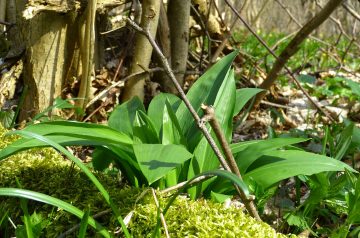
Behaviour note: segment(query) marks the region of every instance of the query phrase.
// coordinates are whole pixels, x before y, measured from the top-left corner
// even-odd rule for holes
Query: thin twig
[[[345,2],[343,3],[342,4],[343,8],[349,12],[356,20],[360,21],[360,15],[352,8]]]
[[[0,25],[12,26],[15,24],[12,23],[0,20]]]
[[[163,193],[168,193],[178,189],[183,188],[188,181],[183,181],[185,182],[181,182],[171,187],[169,187],[161,191]],[[204,180],[208,178],[210,176],[201,176],[197,178],[192,181],[189,185],[190,186],[195,183],[197,183]]]
[[[167,226],[166,221],[164,217],[163,213],[160,207],[159,207],[159,203],[157,199],[155,190],[153,189],[151,189],[155,204],[157,208],[158,210],[159,208],[160,213],[160,218],[164,228],[165,235],[167,238],[171,238],[170,237]]]
[[[82,223],[79,223],[75,225],[66,231],[60,234],[57,238],[64,238],[74,232],[80,228],[81,224]],[[105,215],[111,213],[112,210],[111,209],[107,209],[107,210],[102,211],[98,213],[93,216],[91,216],[95,219]]]
[[[163,69],[161,68],[155,67],[157,68],[148,69],[145,71],[135,73],[130,75],[119,81],[112,84],[102,91],[97,95],[89,102],[87,103],[86,108],[87,108],[100,99],[107,95],[110,90],[116,87],[123,86],[126,81],[134,77],[140,76],[145,74],[149,74],[155,72],[163,71]]]
[[[204,124],[186,96],[185,93],[177,81],[174,74],[171,69],[165,57],[154,40],[151,36],[148,31],[146,31],[140,27],[130,19],[128,17],[127,23],[134,29],[140,33],[145,35],[153,47],[155,53],[157,54],[161,61],[166,73],[167,73],[174,84],[186,106],[192,115],[196,122],[198,127],[202,132],[213,150],[223,168],[231,172],[231,170],[211,135],[206,127],[206,125]],[[249,205],[249,201],[245,200],[244,199],[244,203],[249,213],[255,218],[260,219],[256,209],[254,209]],[[235,188],[239,188],[236,185]],[[238,194],[241,196],[241,193]]]

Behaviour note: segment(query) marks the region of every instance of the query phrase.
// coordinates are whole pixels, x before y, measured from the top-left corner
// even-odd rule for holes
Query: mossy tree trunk
[[[20,112],[19,121],[27,119],[46,109],[53,104],[55,98],[61,95],[63,89],[68,80],[90,80],[89,73],[93,73],[94,57],[84,57],[85,51],[80,49],[86,49],[85,42],[82,38],[92,29],[91,36],[92,44],[87,44],[92,48],[87,50],[93,55],[96,50],[94,35],[95,29],[95,25],[93,21],[91,24],[93,28],[84,27],[89,20],[84,20],[89,14],[87,3],[80,4],[74,0],[64,1],[50,0],[34,1],[28,2],[24,0],[17,1],[8,1],[7,8],[7,19],[13,19],[9,22],[16,24],[9,30],[9,39],[13,44],[15,41],[16,47],[12,47],[12,51],[20,51],[25,50],[24,59],[24,67],[23,78],[24,84],[28,89]],[[114,5],[110,0],[92,0],[92,9],[99,8],[103,11],[107,4]],[[83,61],[92,68],[86,71],[86,77],[82,77],[84,65]],[[125,1],[120,0],[115,3],[120,4]],[[91,16],[94,18],[95,9]],[[90,83],[87,83],[87,87],[90,87]],[[89,97],[88,93],[85,97]]]
[[[75,22],[75,17],[71,14],[60,14],[49,11],[36,14],[31,20],[24,22],[23,33],[26,51],[25,56],[25,64],[23,77],[24,83],[28,88],[24,103],[20,116],[20,120],[26,119],[42,111],[53,104],[54,98],[60,96],[68,73],[75,50],[75,44],[77,41],[77,28]]]

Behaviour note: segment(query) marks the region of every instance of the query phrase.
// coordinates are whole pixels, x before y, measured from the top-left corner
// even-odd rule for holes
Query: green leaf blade
[[[138,162],[141,170],[146,178],[149,184],[151,184],[163,177],[169,172],[175,168],[183,164],[184,162],[192,157],[192,154],[187,151],[183,146],[177,145],[146,144],[134,144],[133,146],[135,155]]]
[[[255,168],[244,175],[244,181],[248,181],[251,178],[264,188],[266,188],[284,179],[299,175],[310,175],[328,171],[343,171],[346,169],[355,172],[351,167],[340,161],[325,156],[307,152],[295,150],[282,151],[276,150],[278,151],[270,151],[264,154],[257,162],[258,163]]]

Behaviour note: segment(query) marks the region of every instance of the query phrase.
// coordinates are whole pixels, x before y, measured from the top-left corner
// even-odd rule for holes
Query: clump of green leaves
[[[109,119],[109,127],[100,125],[64,121],[48,122],[28,126],[24,132],[35,133],[63,145],[92,145],[96,147],[93,157],[94,168],[105,169],[112,162],[118,166],[129,181],[135,186],[150,185],[157,187],[167,187],[192,178],[200,173],[219,168],[219,162],[207,140],[203,137],[185,104],[177,96],[166,94],[160,94],[152,100],[147,111],[139,100],[135,98],[115,108]],[[246,183],[256,183],[264,188],[271,186],[286,178],[301,174],[312,174],[324,171],[343,170],[347,165],[340,162],[323,156],[296,150],[281,150],[284,146],[298,143],[305,140],[300,138],[285,138],[266,141],[254,141],[230,145]],[[202,115],[201,104],[213,105],[215,109],[217,118],[228,142],[230,143],[233,129],[232,119],[252,97],[262,90],[256,89],[245,89],[235,90],[234,72],[231,68],[231,64],[238,52],[233,52],[221,60],[200,77],[187,93],[187,97],[199,115]],[[231,183],[222,181],[220,178],[195,187],[188,191],[194,199],[204,193],[210,195],[211,191],[221,193],[234,191]],[[0,159],[22,150],[33,147],[49,145],[44,141],[40,141],[33,138],[24,138],[17,141],[0,152]]]
[[[332,237],[348,237],[350,234],[350,227],[354,224],[358,223],[360,199],[359,176],[355,173],[348,171],[343,172],[345,173],[325,172],[309,176],[299,176],[298,183],[302,183],[309,188],[309,196],[301,202],[299,197],[298,206],[287,214],[284,217],[288,224],[292,226],[297,227],[300,231],[305,229],[312,230],[313,234],[320,234]],[[337,160],[343,160],[360,151],[360,130],[351,121],[347,121],[343,124],[333,125],[324,128],[324,136],[319,141],[322,145],[322,153],[331,155]],[[351,237],[358,234],[360,230],[356,229],[351,232]],[[317,229],[311,226],[317,221]],[[337,224],[336,228],[328,228],[333,224]],[[356,164],[352,161],[353,167]]]
[[[65,121],[44,122],[28,126],[23,131],[11,132],[24,136],[0,151],[0,160],[20,151],[35,147],[52,146],[72,160],[86,175],[98,189],[115,214],[124,231],[126,230],[119,211],[103,185],[80,160],[68,152],[63,146],[74,145],[91,145],[96,148],[93,155],[93,166],[99,170],[106,169],[111,162],[116,165],[126,177],[131,184],[137,187],[148,185],[161,188],[171,186],[183,181],[191,179],[219,168],[219,162],[207,140],[197,128],[197,123],[193,119],[184,102],[175,96],[167,94],[160,94],[152,100],[147,111],[139,100],[135,98],[117,107],[109,118],[109,126]],[[256,195],[261,198],[263,191],[267,190],[286,178],[299,175],[310,175],[330,171],[354,170],[343,162],[325,156],[307,152],[289,146],[301,142],[307,139],[297,138],[276,138],[271,140],[259,141],[253,141],[231,144],[230,146],[242,175],[244,182],[232,174],[224,171],[210,172],[217,176],[187,190],[192,198],[217,194],[234,194],[234,182],[248,195],[248,189],[244,181]],[[233,52],[221,60],[200,77],[187,94],[187,98],[200,116],[202,116],[201,104],[214,105],[217,118],[229,144],[231,140],[233,127],[233,118],[252,97],[262,90],[256,89],[244,89],[236,90],[234,76],[234,72],[231,68],[231,64],[238,52]],[[24,196],[22,189],[4,188],[0,190],[0,195],[36,198],[49,204],[58,206],[67,211],[81,218],[88,219],[88,223],[99,230],[104,236],[109,237],[108,232],[98,223],[86,215],[88,210],[84,212],[73,206],[51,197],[33,192],[26,191],[30,195]],[[214,138],[214,133],[209,129]]]

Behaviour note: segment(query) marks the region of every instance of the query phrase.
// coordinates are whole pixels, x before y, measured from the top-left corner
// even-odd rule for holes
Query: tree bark
[[[159,20],[159,24],[157,34],[157,38],[156,38],[163,53],[169,64],[170,66],[171,64],[171,48],[170,31],[168,19],[164,3],[161,3],[160,15]],[[169,77],[165,72],[158,72],[154,74],[154,78],[158,80],[161,86],[163,91],[166,92],[176,94],[177,92],[176,88]],[[159,58],[158,61],[160,61]]]
[[[36,14],[23,28],[23,32],[26,48],[24,74],[24,84],[29,87],[20,116],[20,121],[32,117],[53,104],[54,98],[62,94],[61,93],[74,50],[76,39],[76,33],[74,27],[73,17],[69,14],[62,15],[49,11]]]
[[[190,8],[191,0],[170,0],[168,4],[168,16],[170,29],[171,47],[171,62],[172,68],[175,73],[175,76],[180,85],[183,86],[184,84],[184,75],[186,70],[186,66],[188,54],[189,36],[189,26]]]

